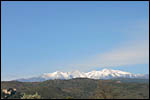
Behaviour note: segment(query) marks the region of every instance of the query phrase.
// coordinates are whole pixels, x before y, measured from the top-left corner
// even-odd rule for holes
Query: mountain
[[[133,74],[131,73],[118,70],[106,69],[102,69],[104,70],[97,71],[95,70],[90,72],[84,73],[86,72],[82,72],[75,70],[77,71],[67,72],[62,72],[58,71],[51,73],[45,73],[37,77],[34,77],[26,79],[17,79],[17,81],[26,82],[39,82],[52,79],[66,79],[79,78],[83,78],[98,79],[107,79],[122,78],[132,78],[145,79],[149,79],[149,75],[147,74]]]

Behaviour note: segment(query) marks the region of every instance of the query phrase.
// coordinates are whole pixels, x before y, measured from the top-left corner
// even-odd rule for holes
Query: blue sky
[[[68,71],[75,70],[84,71],[99,70],[103,68],[118,69],[129,72],[136,73],[148,74],[149,72],[149,31],[149,3],[145,1],[146,2],[80,2],[75,1],[73,2],[39,2],[35,1],[25,2],[24,1],[18,2],[2,1],[1,6],[2,16],[1,21],[1,35],[2,49],[1,54],[2,62],[1,66],[2,72],[2,80],[9,80],[18,78],[36,76],[44,73],[58,71]]]

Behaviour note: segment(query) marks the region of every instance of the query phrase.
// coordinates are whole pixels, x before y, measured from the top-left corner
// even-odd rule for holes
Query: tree
[[[96,99],[114,99],[113,88],[110,84],[106,84],[106,83],[99,80],[97,89],[95,90],[93,98],[94,97]]]

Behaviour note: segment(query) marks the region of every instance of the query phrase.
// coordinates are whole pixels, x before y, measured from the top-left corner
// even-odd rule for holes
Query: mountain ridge
[[[69,72],[64,72],[58,71],[51,73],[45,73],[39,76],[35,77],[28,78],[26,79],[18,79],[15,81],[28,82],[39,82],[47,80],[56,79],[66,79],[79,78],[83,78],[98,79],[106,79],[121,78],[134,78],[145,79],[149,79],[149,75],[145,74],[132,74],[132,73],[119,70],[106,69],[102,69],[104,70],[96,71],[96,70],[88,72],[81,72],[77,70]]]

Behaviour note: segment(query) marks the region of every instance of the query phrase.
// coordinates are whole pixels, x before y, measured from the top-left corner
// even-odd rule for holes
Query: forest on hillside
[[[7,97],[7,99],[16,99],[25,98],[27,99],[31,97],[33,98],[46,99],[148,99],[149,97],[149,80],[140,80],[142,81],[135,79],[128,79],[108,80],[99,80],[84,78],[74,78],[76,79],[62,80],[57,79],[53,80],[49,80],[42,82],[28,82],[8,81],[2,81],[1,84],[1,99],[3,99]],[[4,89],[11,89],[9,88],[15,89],[15,90],[14,94],[13,94],[6,96],[3,92]]]

